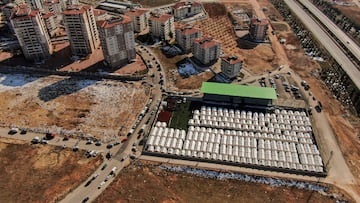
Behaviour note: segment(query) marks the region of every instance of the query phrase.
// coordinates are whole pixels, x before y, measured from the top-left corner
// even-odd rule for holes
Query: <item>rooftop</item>
[[[266,19],[256,18],[252,18],[251,20],[251,24],[260,25],[268,25],[269,23],[270,22]]]
[[[85,13],[86,11],[91,9],[91,6],[89,5],[70,5],[72,6],[68,6],[66,10],[63,11],[63,14],[66,15],[77,15]]]
[[[230,84],[219,83],[211,82],[204,82],[202,83],[201,92],[202,92],[206,94],[212,94],[228,96],[232,96],[243,97],[261,99],[272,99],[270,100],[277,99],[277,97],[276,92],[274,88],[261,87]]]
[[[234,64],[239,63],[243,61],[242,57],[234,55],[227,55],[229,56],[225,56],[221,57],[222,59],[223,60],[230,64]]]
[[[208,36],[204,36],[199,38],[194,39],[194,43],[200,44],[199,45],[203,48],[209,48],[220,44],[220,42],[216,40],[215,41],[212,37]]]
[[[123,24],[130,23],[132,22],[130,17],[124,15],[120,15],[118,16],[109,18],[105,20],[100,20],[96,22],[98,26],[102,27],[103,28],[109,28],[113,27],[117,25]]]
[[[20,5],[15,8],[16,11],[12,13],[11,19],[28,19],[34,17],[38,14],[39,11],[37,10],[32,10],[28,5],[24,4]]]
[[[99,16],[104,15],[108,12],[107,11],[100,9],[93,9],[94,15],[95,16]]]
[[[201,6],[201,4],[195,1],[183,1],[179,2],[174,5],[174,9],[180,9],[184,7],[194,7]]]
[[[162,15],[155,15],[151,16],[149,20],[161,22],[163,23],[167,21],[174,16],[168,14],[164,14]]]
[[[201,32],[202,31],[198,28],[196,28],[191,25],[185,24],[187,25],[181,24],[176,24],[176,29],[180,30],[183,35],[189,35],[197,32]]]
[[[43,19],[46,19],[52,17],[50,16],[54,16],[56,15],[52,12],[50,12],[42,14]]]
[[[125,15],[130,16],[140,16],[150,11],[146,9],[137,8],[139,9],[133,9],[125,13]]]

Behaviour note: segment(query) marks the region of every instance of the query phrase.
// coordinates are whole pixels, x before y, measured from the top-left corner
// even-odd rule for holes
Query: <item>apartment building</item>
[[[49,57],[53,52],[53,48],[50,41],[50,38],[47,32],[45,24],[39,11],[30,9],[28,5],[24,4],[19,6],[18,6],[12,14],[10,18],[11,23],[13,27],[17,37],[23,53],[26,59],[32,61],[40,61]]]
[[[103,52],[105,61],[110,68],[117,68],[126,64],[135,59],[136,55],[135,46],[134,31],[132,22],[130,17],[123,15],[118,16],[109,18],[105,20],[101,20],[97,21],[97,23]]]
[[[173,14],[176,20],[179,20],[190,17],[202,12],[202,6],[199,2],[193,1],[182,1],[177,3],[176,3],[173,8]]]
[[[37,9],[41,11],[43,10],[43,4],[42,0],[25,0],[26,4],[28,4],[31,8],[32,9]]]
[[[141,8],[136,8],[138,9],[132,9],[125,13],[125,15],[130,17],[133,23],[134,31],[139,33],[142,32],[148,28],[148,22],[150,15],[150,14],[149,10]]]
[[[225,56],[221,57],[221,70],[227,77],[231,79],[237,77],[239,74],[243,64],[243,61],[241,57],[234,55],[227,55],[229,56]]]
[[[193,45],[193,40],[197,38],[201,37],[201,30],[190,25],[178,24],[175,27],[176,39],[177,43],[180,47],[185,53],[190,53],[192,49]]]
[[[171,41],[175,37],[175,33],[174,18],[172,15],[164,14],[153,14],[149,19],[149,31],[151,35],[167,41]]]
[[[215,61],[219,58],[221,49],[221,43],[218,41],[209,36],[202,36],[204,37],[197,38],[193,41],[193,45],[192,52],[194,57],[203,64],[207,64],[211,63]]]
[[[100,40],[98,32],[96,25],[95,17],[93,12],[93,8],[89,5],[69,5],[66,10],[63,11],[63,19],[73,55],[83,57],[89,54],[93,53],[94,50],[100,47]]]
[[[53,32],[56,30],[57,26],[56,19],[56,15],[52,12],[47,12],[49,13],[42,14],[42,17],[45,23],[45,25],[50,36],[53,36]]]
[[[266,35],[269,23],[270,22],[266,19],[254,18],[252,18],[250,22],[249,34],[251,39],[258,42],[261,42],[265,40]]]

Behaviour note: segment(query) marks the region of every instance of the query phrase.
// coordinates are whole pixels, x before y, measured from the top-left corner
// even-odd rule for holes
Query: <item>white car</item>
[[[98,189],[100,189],[105,183],[105,181],[103,181],[99,184]]]

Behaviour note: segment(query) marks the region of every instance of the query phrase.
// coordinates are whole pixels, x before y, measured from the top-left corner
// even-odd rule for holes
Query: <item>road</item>
[[[342,29],[341,29],[333,22],[321,11],[314,5],[309,1],[307,0],[296,0],[299,2],[311,12],[318,20],[324,24],[326,28],[330,30],[343,44],[349,51],[353,53],[358,60],[360,60],[360,47],[348,36],[344,33]]]
[[[360,72],[357,68],[341,49],[325,31],[321,27],[316,21],[309,16],[307,12],[306,12],[293,0],[283,0],[288,6],[291,11],[300,19],[306,28],[312,32],[312,34],[323,46],[337,62],[347,74],[356,86],[360,89]],[[360,53],[355,53],[358,54]]]

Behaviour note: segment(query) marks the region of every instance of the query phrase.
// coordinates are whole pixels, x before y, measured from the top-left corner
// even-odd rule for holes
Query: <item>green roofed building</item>
[[[276,90],[273,88],[260,87],[243,85],[229,84],[210,82],[203,82],[202,84],[201,91],[204,95],[203,99],[209,101],[227,102],[237,104],[251,105],[255,105],[268,106],[272,104],[272,100],[277,99]]]

